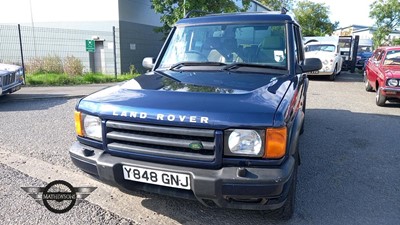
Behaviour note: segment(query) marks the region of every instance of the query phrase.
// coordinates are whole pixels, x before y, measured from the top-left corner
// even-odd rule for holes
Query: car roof
[[[241,23],[245,22],[247,23],[251,22],[258,23],[264,22],[271,23],[281,23],[292,22],[297,23],[291,15],[273,11],[274,12],[257,12],[235,13],[209,14],[201,17],[186,18],[179,20],[176,24],[176,26],[186,26],[190,25],[224,23]]]
[[[400,50],[400,46],[382,46],[377,49],[382,49],[387,51],[394,50]]]

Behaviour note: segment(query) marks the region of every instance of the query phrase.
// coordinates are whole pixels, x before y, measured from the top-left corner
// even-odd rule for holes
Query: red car
[[[364,75],[365,87],[367,91],[376,91],[376,104],[379,106],[384,106],[387,99],[388,100],[400,100],[400,46],[394,46],[392,47],[380,47],[376,49],[373,55],[367,62],[365,68]]]

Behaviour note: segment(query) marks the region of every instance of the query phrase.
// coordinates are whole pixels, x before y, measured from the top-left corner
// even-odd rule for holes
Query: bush
[[[43,69],[45,73],[53,73],[62,74],[63,72],[63,64],[61,58],[55,55],[53,56],[49,55],[43,58]]]
[[[63,63],[60,57],[55,55],[53,56],[49,55],[45,57],[36,57],[31,60],[27,63],[26,63],[25,67],[27,74],[44,74],[42,73],[49,74],[51,73],[56,74],[62,74],[64,73],[71,76],[83,75],[83,65],[79,59],[73,56],[67,56]]]
[[[42,58],[38,57],[37,57],[35,58],[34,58],[25,64],[25,69],[27,74],[39,74],[44,72],[43,69],[43,62]]]
[[[129,67],[129,73],[130,75],[134,75],[134,74],[138,73],[134,65],[132,63]]]
[[[63,66],[61,58],[57,56],[51,56],[49,55],[45,57],[36,57],[29,61],[25,66],[26,71],[29,75],[30,74],[54,73],[61,74],[63,73]]]
[[[82,75],[83,73],[83,65],[80,59],[77,58],[73,56],[67,56],[64,61],[64,73],[68,75],[73,76]]]

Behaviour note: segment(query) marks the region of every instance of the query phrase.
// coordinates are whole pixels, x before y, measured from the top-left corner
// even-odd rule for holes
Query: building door
[[[104,74],[106,73],[105,62],[104,45],[104,41],[96,41],[95,43],[94,62],[94,72],[98,73],[102,73]]]

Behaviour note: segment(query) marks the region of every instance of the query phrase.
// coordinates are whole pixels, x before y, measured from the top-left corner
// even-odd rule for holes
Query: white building
[[[372,40],[373,35],[376,30],[376,28],[367,26],[353,25],[350,26],[341,28],[340,28],[334,31],[333,35],[338,36],[351,36],[356,37],[354,36],[358,35],[360,39],[367,40]],[[400,38],[400,31],[398,30],[394,30],[386,37],[390,40],[396,39]]]

